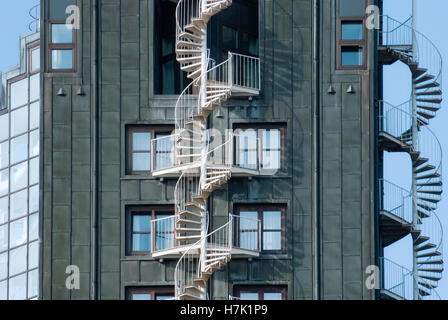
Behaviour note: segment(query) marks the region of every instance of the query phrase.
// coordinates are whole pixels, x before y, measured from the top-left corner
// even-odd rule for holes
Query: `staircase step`
[[[433,289],[434,287],[434,286],[426,282],[419,281],[419,282],[417,283],[423,287],[427,288],[428,289]]]
[[[430,174],[419,176],[416,177],[417,180],[428,179],[432,178],[436,178],[440,177],[440,174],[436,173],[432,173]]]
[[[196,71],[199,67],[199,70],[202,66],[202,64],[200,63],[193,63],[195,64],[184,65],[186,66],[181,66],[181,70],[187,72],[191,72]]]
[[[200,287],[205,289],[206,287],[206,281],[204,279],[200,278],[194,278],[193,281],[193,283]]]
[[[192,235],[188,236],[180,236],[176,237],[176,240],[193,240],[200,239],[201,237],[201,235]]]
[[[430,215],[423,211],[419,209],[418,208],[417,213],[420,218],[426,218],[430,217]]]
[[[436,169],[436,167],[432,165],[428,165],[424,166],[414,170],[414,173],[418,174],[419,173],[431,170]]]
[[[418,245],[429,240],[430,238],[426,236],[422,236],[418,238],[414,241],[414,245]]]
[[[189,228],[179,227],[181,228],[176,227],[175,230],[175,231],[179,233],[190,232],[202,232],[202,229],[200,228]]]
[[[440,199],[436,199],[423,197],[419,196],[418,199],[424,201],[433,203],[437,203],[440,202]]]
[[[441,256],[441,253],[438,251],[431,251],[433,252],[424,253],[420,255],[417,255],[417,259],[418,258],[430,257]]]
[[[206,203],[202,197],[203,196],[198,195],[194,195],[193,194],[192,199],[200,204],[205,206]]]
[[[417,96],[421,96],[438,95],[442,95],[442,91],[440,90],[434,90],[432,91],[421,91],[416,93]]]
[[[413,77],[416,78],[417,78],[426,73],[428,70],[424,68],[415,68],[412,73]]]
[[[417,203],[417,207],[418,206],[426,210],[431,211],[435,210],[437,208],[428,205],[426,204],[421,203]]]
[[[428,121],[422,118],[418,118],[417,121],[419,125],[428,125],[429,123]]]
[[[434,79],[435,77],[431,75],[426,74],[421,77],[414,80],[414,84],[418,84],[426,81]]]
[[[437,273],[441,273],[445,270],[442,268],[419,268],[418,271],[425,272],[432,272]]]
[[[432,99],[419,99],[419,98],[415,100],[418,102],[434,103],[441,103],[442,101],[442,99],[441,98],[437,99],[436,98]]]
[[[199,69],[187,75],[187,78],[194,80],[198,78],[200,75],[201,77],[202,69],[203,68]]]
[[[429,292],[421,288],[419,288],[419,295],[422,296],[429,296],[430,294]]]
[[[413,166],[416,167],[418,167],[425,163],[429,161],[429,159],[427,158],[418,158],[417,160],[413,162]]]
[[[195,41],[200,42],[204,39],[203,38],[202,36],[199,36],[193,33],[187,32],[183,32],[179,34],[180,39],[181,38],[186,38]]]
[[[417,105],[417,108],[427,110],[433,112],[437,112],[440,108],[440,106],[431,106],[421,105]]]
[[[425,275],[419,274],[418,276],[424,279],[425,279],[433,281],[438,281],[442,279],[442,276],[441,275],[437,276],[433,275]]]
[[[197,18],[193,18],[192,21],[193,24],[199,28],[203,30],[205,30],[207,27],[203,19]]]
[[[417,114],[422,117],[429,120],[435,117],[435,115],[426,113],[421,111],[417,111]]]
[[[188,219],[177,219],[177,223],[181,224],[192,225],[202,225],[202,222]]]
[[[434,182],[420,183],[415,186],[421,187],[422,186],[441,186],[443,185],[442,181],[436,181],[438,182]]]
[[[427,243],[423,245],[415,248],[415,252],[416,250],[417,252],[429,249],[435,248],[438,247],[434,244],[430,243]]]
[[[443,260],[442,259],[438,259],[436,260],[427,260],[419,262],[417,263],[420,265],[434,264],[435,265],[441,265],[443,264]]]
[[[200,42],[188,41],[178,40],[176,44],[178,49],[191,48],[201,48],[202,46],[202,42]]]
[[[431,82],[429,83],[418,86],[417,85],[415,89],[419,90],[424,89],[438,87],[440,87],[440,84],[436,82]]]
[[[185,204],[185,207],[191,210],[195,210],[200,212],[204,210],[205,210],[204,206],[201,205],[197,203],[193,202],[189,202]]]
[[[444,192],[441,190],[422,190],[420,189],[416,191],[419,193],[431,194],[436,195],[440,195]]]
[[[200,295],[205,294],[205,290],[201,288],[199,288],[195,286],[191,285],[192,286],[185,286],[185,290],[187,290],[193,293],[198,294]]]
[[[199,297],[188,293],[183,293],[179,295],[179,298],[182,300],[203,300]]]
[[[176,49],[176,52],[177,56],[182,55],[188,55],[199,56],[199,54],[202,54],[202,50],[194,49]]]
[[[179,212],[179,216],[184,216],[196,218],[202,219],[203,215],[193,211],[189,210],[183,210]]]
[[[187,24],[189,25],[185,25],[184,29],[193,33],[201,36],[205,35],[205,33],[202,29],[197,27],[196,25],[192,24]]]

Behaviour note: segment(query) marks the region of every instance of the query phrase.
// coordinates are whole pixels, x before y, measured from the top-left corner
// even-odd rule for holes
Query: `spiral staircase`
[[[230,214],[217,226],[211,223],[207,209],[207,200],[212,193],[227,183],[234,172],[238,171],[234,163],[233,146],[235,135],[231,132],[224,135],[224,140],[219,143],[213,142],[207,128],[207,119],[218,107],[232,96],[258,96],[260,91],[260,59],[231,52],[223,63],[216,64],[207,48],[207,24],[212,17],[232,5],[232,0],[179,0],[176,10],[176,56],[181,68],[191,81],[178,98],[175,108],[175,121],[176,129],[174,135],[155,140],[151,143],[170,144],[166,141],[172,141],[174,152],[172,166],[154,171],[152,175],[163,177],[179,177],[174,192],[175,216],[152,221],[152,257],[179,259],[174,272],[175,288],[175,299],[186,300],[207,300],[207,282],[214,273],[225,267],[232,257],[257,257],[259,253],[260,221],[248,219]],[[242,235],[241,228],[247,231]]]
[[[410,20],[401,23],[387,16],[383,16],[378,45],[380,61],[384,66],[400,61],[409,67],[412,75],[412,95],[410,100],[396,107],[383,101],[378,101],[379,119],[379,144],[381,151],[409,153],[412,164],[412,190],[406,190],[386,180],[379,180],[380,200],[380,228],[383,248],[411,233],[413,242],[413,256],[414,266],[412,272],[387,259],[382,258],[383,280],[381,293],[383,298],[402,299],[439,299],[436,289],[443,272],[442,243],[443,230],[436,212],[438,203],[441,199],[442,191],[441,167],[442,159],[441,147],[437,138],[428,127],[430,120],[434,118],[442,103],[442,61],[440,53],[430,40],[411,27]]]

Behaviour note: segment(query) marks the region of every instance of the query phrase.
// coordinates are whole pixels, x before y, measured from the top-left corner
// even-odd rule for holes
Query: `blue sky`
[[[0,50],[0,72],[16,65],[19,60],[18,51],[19,37],[29,33],[28,25],[31,20],[28,12],[30,8],[38,2],[37,0],[0,0],[0,42],[2,46]],[[444,62],[448,62],[448,38],[446,34],[448,27],[446,16],[448,9],[448,0],[417,0],[417,26],[418,30],[432,40],[442,53]],[[407,68],[399,65],[395,65],[385,69],[385,100],[395,104],[403,103],[410,97],[410,74]],[[394,155],[388,158],[389,162],[385,174],[388,179],[401,185],[410,186],[410,167],[402,164],[409,163],[409,159]],[[430,127],[435,133],[441,142],[444,153],[448,155],[448,133],[445,128],[448,121],[448,112],[444,105],[432,121]],[[408,238],[387,249],[386,253],[389,258],[411,268],[411,243]],[[411,0],[385,0],[385,13],[397,20],[403,21],[411,15]],[[439,205],[438,213],[444,226],[448,226],[448,201],[446,196],[448,190],[446,190],[442,201]],[[437,291],[443,299],[448,299],[448,274],[446,271]],[[444,239],[444,247],[448,249],[448,232]],[[448,157],[444,157],[443,167],[448,168]],[[444,79],[448,75],[448,71],[445,63],[444,70]],[[448,101],[447,88],[444,92],[445,101]],[[444,187],[448,186],[446,173],[444,179]]]

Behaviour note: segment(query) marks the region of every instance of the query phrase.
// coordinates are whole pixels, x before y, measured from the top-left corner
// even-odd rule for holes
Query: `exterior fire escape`
[[[175,271],[175,299],[196,300],[207,300],[207,283],[214,273],[226,266],[232,257],[258,257],[260,249],[260,221],[248,219],[230,214],[222,225],[215,225],[215,219],[211,219],[207,208],[208,198],[215,190],[225,185],[232,175],[248,175],[259,174],[256,170],[241,168],[234,165],[234,135],[231,131],[224,134],[221,142],[217,143],[218,137],[213,137],[208,133],[207,119],[213,111],[232,96],[258,96],[260,91],[260,63],[259,58],[230,53],[224,62],[217,64],[210,58],[207,46],[207,24],[212,17],[232,5],[232,0],[179,0],[176,10],[176,55],[182,71],[186,72],[191,82],[183,91],[179,97],[175,107],[175,131],[174,135],[152,140],[153,150],[164,150],[174,146],[173,165],[153,172],[154,177],[179,177],[174,192],[175,214],[171,217],[154,220],[151,227],[153,257],[178,259]]]
[[[378,101],[379,119],[379,139],[380,155],[384,152],[407,152],[412,162],[412,189],[408,190],[383,179],[379,181],[380,202],[379,215],[382,247],[387,246],[410,234],[413,242],[413,270],[409,270],[385,258],[381,258],[382,276],[381,297],[387,299],[440,299],[435,289],[443,273],[442,244],[442,227],[436,212],[438,203],[441,199],[442,189],[442,155],[440,143],[435,135],[428,127],[430,120],[436,116],[436,112],[440,109],[442,100],[442,59],[439,51],[429,39],[415,29],[411,18],[402,23],[383,15],[381,29],[379,35],[379,59],[381,64],[388,65],[400,61],[409,67],[412,75],[412,95],[409,101],[397,106],[392,105],[384,101]]]

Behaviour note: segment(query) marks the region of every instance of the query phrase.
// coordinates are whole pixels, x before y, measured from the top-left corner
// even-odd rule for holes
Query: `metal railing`
[[[35,5],[29,10],[29,16],[30,16],[32,20],[29,24],[28,27],[30,31],[39,32],[40,30],[40,3]]]
[[[237,215],[233,215],[233,245],[238,248],[257,252],[261,251],[261,221],[258,219],[245,217]]]
[[[382,190],[382,197],[380,197],[380,210],[389,212],[401,218],[409,223],[413,223],[413,213],[414,203],[413,196],[411,192],[393,183],[383,179],[379,179],[379,190]]]
[[[176,216],[173,216],[157,219],[151,221],[151,249],[152,253],[160,251],[174,248],[175,240],[175,234],[174,229]]]
[[[169,135],[151,140],[151,149],[154,153],[154,157],[151,158],[153,162],[151,166],[152,170],[159,170],[169,168],[174,166],[175,162],[174,143],[176,135]]]
[[[229,61],[230,65],[229,70],[232,73],[229,76],[229,85],[234,86],[238,86],[257,90],[261,90],[261,72],[260,59],[256,57],[245,55],[229,52]]]
[[[401,140],[406,143],[412,144],[412,128],[413,124],[412,109],[412,99],[397,106],[395,106],[385,101],[378,101],[379,118],[379,122],[380,130],[389,134],[396,138]]]

